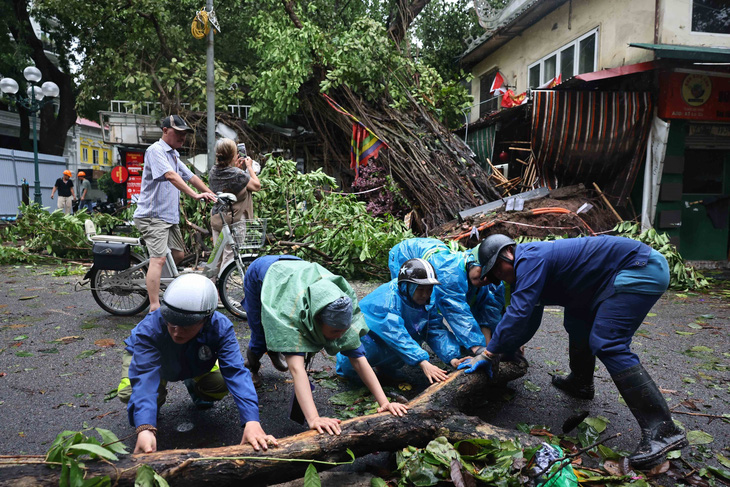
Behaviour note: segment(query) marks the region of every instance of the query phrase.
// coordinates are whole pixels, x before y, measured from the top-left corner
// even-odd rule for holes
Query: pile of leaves
[[[665,257],[669,265],[670,279],[670,289],[677,290],[699,290],[709,286],[709,281],[693,267],[685,262],[675,246],[671,244],[667,233],[659,233],[654,228],[642,232],[640,224],[629,221],[618,223],[613,229],[617,236],[627,237],[641,242],[653,248]],[[545,240],[554,240],[564,238],[560,236],[551,235],[543,239],[532,237],[519,237],[514,240],[519,243],[531,242]]]
[[[617,235],[634,239],[646,244],[656,250],[664,256],[668,262],[670,273],[670,288],[677,290],[697,290],[705,288],[709,286],[708,280],[691,266],[686,263],[674,245],[670,243],[669,236],[665,233],[660,233],[652,228],[642,232],[640,224],[628,221],[620,223],[613,229]]]
[[[98,233],[107,233],[115,226],[124,222],[112,215],[97,213],[90,215],[84,211],[71,215],[65,215],[60,209],[50,213],[39,205],[35,204],[23,205],[19,208],[20,216],[15,223],[4,228],[0,234],[4,242],[12,242],[19,247],[19,252],[31,252],[37,254],[44,253],[49,256],[68,258],[88,258],[91,254],[91,248],[85,234],[84,224],[86,220],[90,219],[95,223]],[[11,262],[36,262],[37,258],[29,256],[25,259]],[[4,248],[3,253],[19,253]]]
[[[680,451],[670,452],[663,463],[646,472],[633,471],[628,461],[629,452],[615,450],[605,445],[617,435],[600,439],[610,421],[603,417],[586,417],[577,427],[577,437],[552,434],[547,426],[519,424],[517,430],[542,438],[542,445],[524,446],[517,438],[510,440],[488,439],[472,439],[451,443],[444,437],[436,438],[424,448],[409,446],[397,453],[397,470],[387,482],[381,478],[373,479],[372,486],[431,486],[451,481],[456,486],[495,485],[507,487],[527,485],[547,485],[551,487],[573,487],[580,484],[618,487],[628,485],[643,487],[657,485],[661,475],[665,486],[666,476],[693,485],[714,485],[717,480],[724,482],[730,479],[730,460],[718,453],[715,457],[721,466],[694,467],[684,458],[682,464],[672,461],[680,458]],[[701,448],[707,434],[701,431],[689,431],[687,435],[691,445]],[[553,448],[559,455],[551,461],[540,462],[536,454]],[[691,468],[690,473],[683,473],[681,466]]]
[[[327,175],[320,169],[304,174],[298,172],[294,161],[277,158],[268,158],[260,176],[262,190],[254,194],[254,208],[258,218],[267,218],[267,231],[270,236],[269,245],[265,252],[270,254],[287,253],[320,263],[332,271],[347,277],[387,278],[387,260],[389,251],[396,243],[414,236],[402,222],[389,215],[379,218],[373,216],[366,210],[366,204],[350,194],[340,193],[335,179]]]

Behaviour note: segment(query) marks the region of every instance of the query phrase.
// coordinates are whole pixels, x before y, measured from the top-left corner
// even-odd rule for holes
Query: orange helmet
[[[67,170],[63,171],[63,174],[69,177],[72,177],[73,175],[71,171]]]
[[[84,171],[80,171],[77,173],[77,177],[85,177],[86,175]]]

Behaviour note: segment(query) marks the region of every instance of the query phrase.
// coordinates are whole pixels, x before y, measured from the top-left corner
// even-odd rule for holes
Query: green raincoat
[[[334,275],[319,264],[292,260],[283,260],[275,263],[268,269],[263,281],[261,295],[261,316],[268,350],[276,352],[317,352],[323,348],[332,356],[341,351],[353,350],[360,346],[360,338],[369,331],[358,305],[356,294],[344,278]],[[346,295],[353,301],[353,313],[351,326],[343,336],[334,341],[327,341],[315,321],[315,315],[326,306],[335,300]]]

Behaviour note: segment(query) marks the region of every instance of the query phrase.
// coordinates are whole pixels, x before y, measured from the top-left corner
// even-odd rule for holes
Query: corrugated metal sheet
[[[469,134],[467,143],[468,145],[476,155],[476,159],[484,169],[488,169],[487,159],[492,160],[493,156],[494,144],[496,132],[496,125],[484,127]]]
[[[34,162],[34,154],[30,152],[4,149],[0,149],[0,216],[13,216],[17,214],[17,209],[21,202],[21,182],[24,177],[30,186],[30,199],[33,200],[35,175]],[[41,185],[41,189],[43,206],[47,206],[52,210],[56,208],[56,200],[50,200],[50,194],[53,186],[66,167],[66,161],[64,157],[43,154],[39,154],[39,178]]]
[[[542,185],[553,188],[582,183],[588,186],[595,181],[608,196],[621,203],[629,196],[639,168],[643,162],[653,106],[650,93],[624,92],[577,92],[533,91],[532,148],[535,154]]]

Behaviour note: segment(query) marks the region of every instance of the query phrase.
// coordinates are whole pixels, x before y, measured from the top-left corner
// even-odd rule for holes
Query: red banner
[[[129,177],[127,181],[127,199],[131,201],[136,201],[141,190],[142,174],[144,159],[144,152],[127,152],[125,156],[126,169],[129,171]]]
[[[681,73],[675,72],[660,76],[660,96],[658,102],[658,115],[662,118],[713,121],[730,121],[730,78],[696,73]]]

